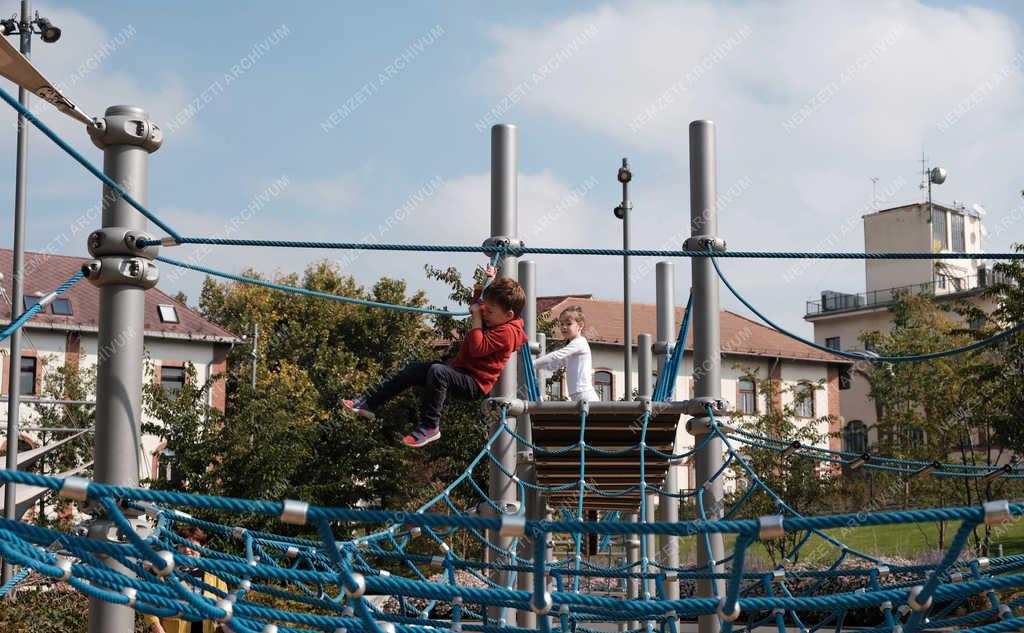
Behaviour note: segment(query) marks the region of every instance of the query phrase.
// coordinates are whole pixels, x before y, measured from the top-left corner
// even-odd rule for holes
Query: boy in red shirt
[[[403,440],[404,444],[411,447],[421,447],[440,438],[439,420],[446,397],[450,394],[461,399],[476,400],[487,396],[490,392],[512,354],[526,342],[523,322],[519,315],[525,303],[525,292],[517,282],[509,278],[498,278],[484,291],[482,303],[471,302],[471,327],[455,359],[448,364],[438,361],[409,363],[399,373],[355,399],[342,401],[343,406],[354,413],[370,419],[375,417],[374,411],[406,389],[418,385],[425,387],[421,407],[421,420]],[[488,268],[488,277],[494,277],[494,268]]]

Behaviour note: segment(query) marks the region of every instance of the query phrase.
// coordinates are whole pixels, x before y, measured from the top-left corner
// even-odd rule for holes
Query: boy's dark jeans
[[[445,400],[448,395],[467,400],[475,400],[484,396],[473,377],[466,370],[453,368],[442,362],[441,361],[409,363],[397,374],[366,393],[364,397],[369,410],[375,410],[408,388],[419,385],[424,387],[421,409],[422,425],[438,429],[440,417]]]

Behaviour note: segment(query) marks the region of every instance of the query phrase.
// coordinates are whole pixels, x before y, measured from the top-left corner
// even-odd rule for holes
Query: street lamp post
[[[11,318],[12,323],[23,308],[24,278],[25,206],[27,192],[26,156],[27,152],[27,120],[19,112],[18,119],[16,175],[12,273]],[[17,470],[18,439],[19,435],[21,331],[17,329],[10,335],[7,443],[6,466],[8,470]],[[31,0],[22,0],[20,21],[13,17],[0,21],[3,35],[20,35],[20,51],[26,58],[30,57],[32,33],[39,34],[45,43],[53,43],[59,39],[62,31],[46,19],[38,16],[31,20]],[[6,519],[16,519],[16,488],[14,483],[8,483],[5,487],[4,503]],[[12,575],[12,567],[5,559],[0,576],[0,584],[8,582]],[[19,103],[27,108],[29,95],[25,88],[19,86]]]

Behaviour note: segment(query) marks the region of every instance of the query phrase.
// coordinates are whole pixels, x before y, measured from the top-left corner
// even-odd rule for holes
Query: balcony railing
[[[806,315],[810,316],[828,313],[872,308],[892,304],[899,294],[945,296],[987,287],[1006,281],[1002,275],[997,275],[991,270],[979,267],[977,274],[960,277],[943,276],[932,282],[877,290],[863,293],[850,294],[824,290],[819,301],[806,301]]]

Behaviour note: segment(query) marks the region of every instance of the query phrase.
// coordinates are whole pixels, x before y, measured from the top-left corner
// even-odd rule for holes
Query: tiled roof
[[[735,354],[778,357],[840,363],[849,363],[844,358],[808,347],[781,334],[772,329],[729,311],[721,311],[721,351]],[[566,307],[577,305],[582,308],[586,321],[584,334],[590,342],[617,345],[623,345],[624,321],[623,302],[593,299],[591,295],[568,295],[553,303],[547,303],[543,308],[538,298],[538,313],[545,318],[554,318]],[[636,344],[638,333],[647,333],[656,336],[656,306],[652,304],[633,303],[631,313],[632,343]],[[684,307],[675,307],[676,335],[684,313]],[[691,327],[686,343],[686,349],[693,350],[693,331]]]
[[[224,343],[239,341],[233,334],[203,318],[200,314],[154,287],[145,292],[144,332],[148,336],[203,340]],[[28,325],[46,325],[55,329],[94,329],[98,326],[99,304],[99,289],[87,281],[82,279],[61,296],[70,300],[73,315],[69,316],[54,315],[48,308],[33,316]],[[25,275],[24,292],[26,296],[45,295],[54,290],[81,268],[84,258],[27,252],[25,256]],[[6,300],[0,300],[0,319],[4,324],[11,320],[11,307],[13,251],[9,249],[0,249],[0,273],[4,274],[0,284],[6,294]],[[158,309],[159,304],[175,306],[180,323],[168,323],[160,320]]]

